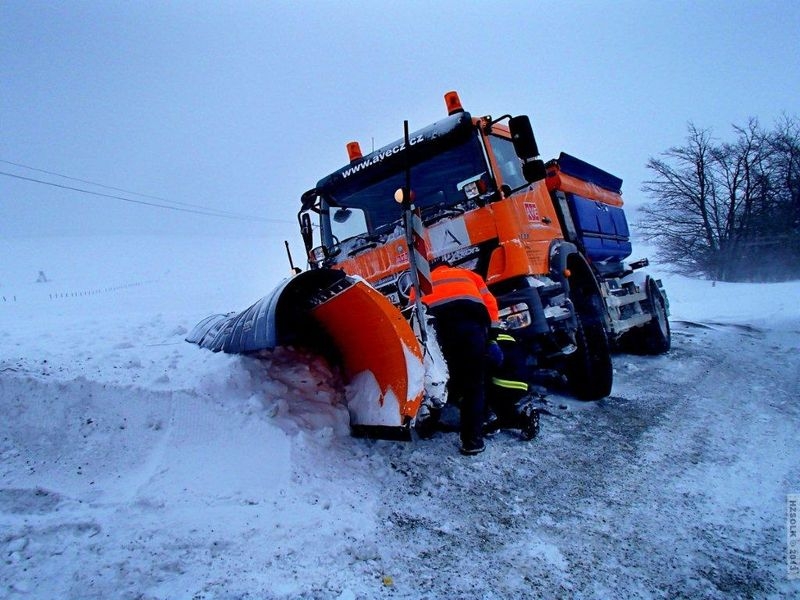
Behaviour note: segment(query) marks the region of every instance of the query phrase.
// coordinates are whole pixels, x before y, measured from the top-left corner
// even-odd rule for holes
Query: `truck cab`
[[[401,139],[365,156],[353,150],[350,163],[320,180],[315,188],[304,195],[300,218],[306,241],[312,226],[308,211],[318,214],[319,245],[308,244],[310,266],[339,267],[349,274],[361,275],[402,309],[408,302],[410,283],[408,255],[403,235],[401,208],[394,196],[405,184],[406,168],[410,169],[411,189],[425,227],[430,259],[443,259],[451,265],[468,268],[482,275],[496,295],[508,325],[524,337],[551,332],[553,322],[570,320],[572,311],[549,267],[553,241],[561,238],[561,228],[544,179],[544,166],[535,155],[520,157],[519,143],[515,145],[507,116],[494,120],[488,116],[476,118],[458,108],[451,115],[409,136],[410,148]],[[561,327],[565,332],[555,344],[569,348],[569,327]],[[548,335],[549,351],[557,351]],[[528,142],[535,142],[530,132]]]

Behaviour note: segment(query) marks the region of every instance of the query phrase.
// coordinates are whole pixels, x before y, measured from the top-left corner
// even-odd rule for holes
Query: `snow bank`
[[[272,272],[264,260],[265,240],[179,240],[113,238],[17,240],[1,265],[0,282],[6,301],[0,304],[0,386],[2,481],[0,488],[0,547],[7,550],[0,571],[5,593],[20,596],[76,598],[140,597],[142,589],[153,597],[191,597],[199,577],[212,596],[227,587],[262,586],[261,577],[271,580],[270,589],[291,595],[300,589],[306,570],[327,572],[335,555],[346,552],[356,555],[374,526],[368,507],[375,502],[372,487],[363,481],[357,455],[341,469],[328,456],[350,432],[339,379],[322,360],[283,347],[254,359],[213,354],[182,341],[187,331],[209,312],[240,308],[271,289],[284,273]],[[264,575],[237,582],[238,564],[257,559]],[[231,551],[231,540],[253,539],[251,549]],[[321,544],[332,554],[327,560],[306,550]],[[34,284],[38,270],[44,270],[49,282]],[[102,558],[90,558],[97,548],[102,548]]]
[[[318,358],[285,347],[254,358],[214,354],[182,341],[188,331],[207,314],[242,309],[273,288],[286,273],[267,258],[284,255],[281,240],[119,238],[6,240],[0,274],[0,508],[0,596],[11,598],[439,598],[571,596],[793,597],[800,589],[785,577],[784,494],[800,491],[800,453],[795,438],[800,416],[796,400],[800,382],[800,282],[752,286],[698,281],[662,273],[671,302],[674,350],[661,357],[616,356],[613,396],[597,403],[580,403],[552,391],[538,440],[526,444],[508,432],[492,437],[485,453],[470,460],[457,455],[457,434],[441,434],[424,442],[406,444],[351,439],[339,376]],[[35,283],[41,269],[49,282]]]

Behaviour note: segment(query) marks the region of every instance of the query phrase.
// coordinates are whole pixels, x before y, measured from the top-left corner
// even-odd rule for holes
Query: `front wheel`
[[[598,322],[587,322],[578,315],[578,325],[575,335],[577,350],[568,357],[566,376],[574,395],[580,400],[596,400],[609,395],[613,384],[613,372],[609,341],[602,323]]]

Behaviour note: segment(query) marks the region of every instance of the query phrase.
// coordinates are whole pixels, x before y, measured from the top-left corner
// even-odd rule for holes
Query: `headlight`
[[[326,258],[326,254],[324,246],[319,246],[311,250],[310,255],[311,262],[318,264],[321,264]]]
[[[519,303],[503,309],[499,311],[498,315],[500,319],[505,325],[506,329],[520,329],[529,326],[532,322],[528,305],[524,303]]]
[[[464,193],[468,199],[472,199],[478,196],[480,193],[477,182],[471,182],[464,186]]]

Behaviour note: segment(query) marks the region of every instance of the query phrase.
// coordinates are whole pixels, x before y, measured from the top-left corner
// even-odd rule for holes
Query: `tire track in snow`
[[[676,328],[673,351],[662,357],[615,356],[617,376],[612,398],[588,405],[554,395],[549,398],[554,417],[542,418],[542,435],[528,445],[503,432],[489,442],[487,452],[469,461],[456,455],[457,434],[443,434],[427,442],[387,448],[387,455],[401,479],[384,497],[383,522],[392,541],[386,546],[407,548],[409,552],[386,557],[386,567],[397,572],[396,597],[523,598],[566,596],[725,598],[782,595],[793,589],[785,577],[783,526],[784,495],[800,485],[800,449],[794,440],[800,421],[796,398],[800,361],[795,342],[778,332],[715,324],[701,328]]]

